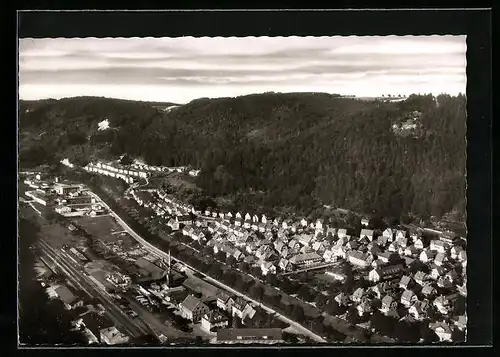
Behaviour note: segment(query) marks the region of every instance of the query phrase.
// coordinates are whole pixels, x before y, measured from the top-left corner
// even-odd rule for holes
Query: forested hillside
[[[78,98],[20,104],[20,157],[22,165],[28,166],[42,160],[58,160],[65,157],[82,162],[107,155],[116,156],[126,153],[155,165],[191,165],[202,170],[196,182],[209,195],[226,197],[238,208],[261,206],[298,212],[306,215],[326,205],[351,209],[356,211],[397,217],[410,212],[420,217],[432,215],[439,217],[451,211],[465,215],[466,101],[464,96],[412,96],[403,102],[391,103],[359,100],[318,93],[299,93],[281,94],[268,93],[234,98],[199,99],[166,113],[146,103],[99,98]],[[397,136],[390,128],[413,111],[418,111],[421,128],[418,135]],[[110,123],[110,129],[98,132],[97,123],[106,118]]]

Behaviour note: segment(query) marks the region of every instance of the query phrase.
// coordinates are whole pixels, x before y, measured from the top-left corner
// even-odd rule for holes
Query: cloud
[[[464,36],[382,36],[362,37],[309,37],[183,38],[29,39],[21,39],[19,45],[19,89],[21,99],[57,98],[78,95],[98,95],[141,100],[187,102],[198,97],[232,96],[267,91],[285,92],[320,91],[357,95],[408,94],[415,92],[446,92],[452,94],[465,91],[466,44]]]

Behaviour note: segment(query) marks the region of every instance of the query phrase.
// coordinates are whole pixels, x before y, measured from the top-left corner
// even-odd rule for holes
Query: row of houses
[[[95,173],[106,176],[121,179],[130,185],[134,182],[134,178],[146,178],[150,175],[143,171],[130,170],[126,168],[120,168],[113,166],[109,164],[103,164],[99,162],[95,163],[90,163],[84,167],[84,170],[91,173]]]
[[[132,168],[143,171],[162,172],[172,173],[176,172],[179,173],[183,173],[187,172],[190,176],[195,177],[199,175],[200,171],[201,170],[193,169],[189,169],[188,167],[184,166],[173,167],[163,166],[159,166],[147,165],[143,163],[136,161],[135,163],[131,165]]]

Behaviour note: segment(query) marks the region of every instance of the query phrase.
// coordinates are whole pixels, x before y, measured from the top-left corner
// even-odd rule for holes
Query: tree
[[[292,312],[292,319],[295,321],[299,323],[304,320],[305,316],[302,306],[298,305],[293,305]]]
[[[261,271],[260,267],[256,266],[255,266],[251,268],[251,274],[256,277],[259,278],[261,275]]]
[[[216,279],[220,279],[220,278],[222,275],[222,270],[218,264],[214,263],[215,264],[212,264],[208,272],[208,273]]]
[[[321,309],[324,309],[328,301],[327,297],[324,295],[320,293],[318,293],[315,298],[314,301],[317,307]]]
[[[232,328],[239,328],[243,327],[243,323],[241,319],[236,315],[235,314],[232,318]]]
[[[355,324],[359,323],[359,316],[357,310],[354,306],[352,306],[347,310],[347,314],[346,318],[348,322],[352,325],[357,325]]]
[[[335,316],[342,314],[343,312],[339,304],[332,298],[333,299],[329,299],[327,304],[326,305],[325,309],[328,314]]]
[[[237,262],[235,258],[233,257],[235,256],[230,255],[226,260],[226,264],[230,265],[231,266],[236,266]]]
[[[275,274],[268,273],[266,276],[266,283],[272,286],[277,286],[277,279]]]
[[[216,256],[216,258],[220,261],[224,262],[226,259],[226,253],[222,252],[223,251],[218,251],[215,256]]]
[[[308,301],[308,302],[313,300],[314,297],[313,296],[308,286],[304,284],[299,289],[297,293],[303,300]]]
[[[133,160],[134,161],[128,154],[124,154],[120,160],[120,164],[125,165],[129,165],[133,164]]]
[[[241,271],[247,273],[250,271],[250,265],[246,262],[240,262],[238,266]]]
[[[419,341],[420,337],[420,331],[419,326],[418,328],[416,324],[410,324],[406,322],[402,321],[401,321],[396,324],[395,334],[398,339],[399,340],[405,342],[410,342],[415,343]]]
[[[230,271],[222,277],[224,282],[228,285],[230,286],[234,286],[235,283],[238,278],[238,276],[234,273]]]
[[[264,289],[262,285],[259,283],[254,283],[250,288],[249,293],[251,297],[259,301],[262,299],[264,293]]]

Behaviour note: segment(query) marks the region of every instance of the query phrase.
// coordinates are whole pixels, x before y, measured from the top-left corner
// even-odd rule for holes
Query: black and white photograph
[[[467,342],[467,160],[466,35],[388,36],[122,37],[20,38],[18,42],[18,210],[19,214],[18,339],[19,346],[250,346],[450,344]]]

